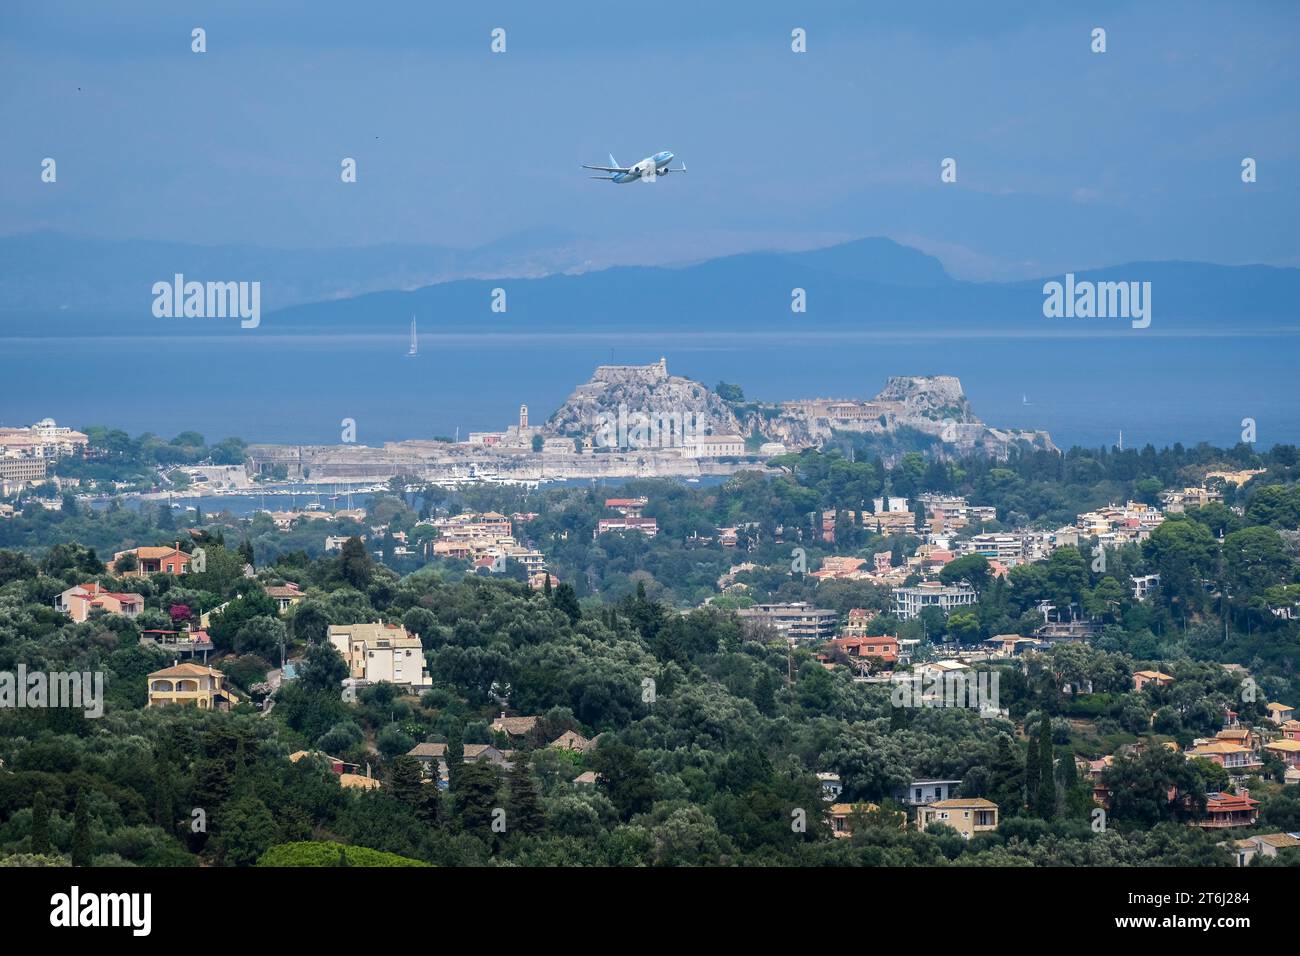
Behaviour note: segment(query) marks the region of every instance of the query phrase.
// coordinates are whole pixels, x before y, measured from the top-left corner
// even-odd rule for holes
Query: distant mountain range
[[[534,234],[475,250],[401,246],[286,252],[245,247],[204,247],[130,241],[114,243],[46,235],[0,238],[0,328],[11,334],[106,333],[105,320],[118,333],[242,334],[237,322],[218,319],[155,319],[150,312],[152,283],[182,272],[188,281],[262,281],[262,333],[404,333],[413,314],[422,332],[790,331],[836,330],[908,332],[1128,332],[1128,320],[1043,317],[1043,283],[1063,276],[1011,283],[976,283],[952,279],[936,258],[883,238],[868,238],[802,253],[754,252],[683,266],[621,266],[572,274],[576,253],[563,236]],[[1300,327],[1300,269],[1256,265],[1226,266],[1194,262],[1138,262],[1076,272],[1076,281],[1150,282],[1153,330],[1210,332]],[[506,312],[492,312],[493,289],[504,289]],[[806,293],[806,312],[790,309],[795,288]],[[498,278],[455,278],[475,274]]]
[[[264,301],[283,307],[395,289],[413,289],[444,281],[476,276],[541,276],[572,267],[580,253],[574,249],[572,236],[541,230],[516,235],[474,249],[396,244],[350,248],[283,250],[247,245],[200,245],[154,241],[81,239],[48,232],[0,238],[0,319],[60,312],[77,315],[92,311],[115,316],[141,314],[151,317],[149,290],[155,281],[169,280],[177,272],[200,281],[258,280],[262,282]]]

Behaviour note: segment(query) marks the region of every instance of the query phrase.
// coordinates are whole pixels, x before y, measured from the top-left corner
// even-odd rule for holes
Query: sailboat
[[[1027,406],[1031,405],[1027,398],[1027,394],[1022,393],[1022,405]]]
[[[407,357],[418,357],[418,345],[416,320],[413,314],[411,325],[410,334],[410,344]]]

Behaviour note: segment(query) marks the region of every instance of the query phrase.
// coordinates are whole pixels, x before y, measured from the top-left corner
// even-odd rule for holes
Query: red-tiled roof
[[[1259,802],[1248,796],[1221,793],[1207,795],[1206,812],[1225,812],[1253,810],[1259,806]]]

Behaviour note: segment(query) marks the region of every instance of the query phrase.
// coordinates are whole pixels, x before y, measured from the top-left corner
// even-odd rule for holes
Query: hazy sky
[[[885,235],[935,253],[956,276],[982,278],[1037,275],[1124,261],[1176,258],[1300,265],[1296,220],[1300,209],[1300,3],[676,3],[526,3],[371,2],[9,2],[0,7],[0,230],[304,247],[413,242],[470,246],[529,230],[615,244],[627,250],[671,248],[684,259],[758,247],[797,248],[849,237]],[[591,182],[578,164],[633,161],[671,148],[690,171],[650,185]],[[359,183],[340,183],[341,158],[357,158]],[[58,184],[40,183],[40,162],[57,159]],[[957,184],[938,180],[944,156],[958,162]],[[1259,182],[1242,184],[1239,163],[1257,159]],[[190,30],[207,30],[208,53],[191,53]],[[1090,30],[1107,29],[1107,53],[1090,52]],[[493,27],[506,29],[507,53],[488,50]],[[807,29],[807,54],[789,49],[794,27]]]

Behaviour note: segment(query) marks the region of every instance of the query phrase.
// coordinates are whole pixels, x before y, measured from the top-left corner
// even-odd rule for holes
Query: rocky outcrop
[[[995,428],[985,424],[974,412],[955,376],[903,376],[890,378],[883,389],[870,401],[851,399],[814,399],[782,403],[776,415],[766,408],[750,412],[742,426],[747,430],[757,427],[764,435],[793,447],[822,446],[838,433],[853,433],[891,440],[912,431],[931,438],[929,449],[940,455],[984,454],[1002,458],[1014,447],[1057,450],[1047,432]]]
[[[1013,448],[1057,450],[1047,432],[1004,429],[986,425],[974,413],[956,376],[892,377],[874,399],[810,399],[777,404],[745,403],[732,406],[699,382],[669,374],[665,360],[646,366],[599,366],[589,381],[577,387],[542,429],[548,438],[578,438],[579,443],[554,441],[537,454],[529,444],[469,444],[415,439],[374,448],[353,444],[326,446],[253,445],[248,448],[249,473],[285,472],[290,479],[371,478],[411,475],[441,479],[490,474],[532,480],[544,477],[687,476],[728,472],[742,453],[723,447],[692,447],[701,437],[760,435],[791,450],[826,445],[847,432],[878,440],[877,451],[889,462],[914,448],[945,457],[981,454],[1003,459]],[[638,417],[650,425],[638,432]]]
[[[669,375],[665,358],[655,364],[643,366],[604,365],[597,367],[591,379],[577,388],[547,422],[545,428],[548,434],[585,438],[595,436],[606,422],[633,422],[639,414],[659,422],[669,420],[689,423],[693,434],[739,434],[740,424],[726,403],[703,384],[684,377]]]

